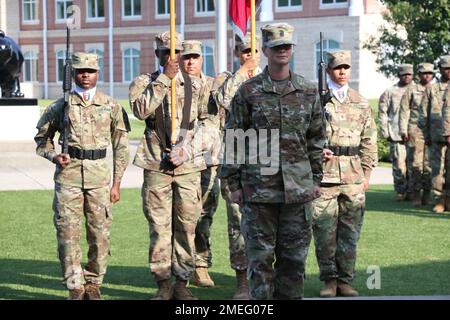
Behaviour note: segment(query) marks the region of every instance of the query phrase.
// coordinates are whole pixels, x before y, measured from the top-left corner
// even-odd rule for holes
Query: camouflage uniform
[[[268,168],[266,164],[248,159],[250,148],[256,146],[251,142],[246,144],[245,151],[248,160],[243,164],[224,163],[221,175],[227,182],[231,192],[243,190],[244,204],[242,211],[242,229],[245,238],[250,294],[253,299],[297,299],[303,297],[303,285],[306,259],[311,238],[311,201],[315,198],[314,187],[319,185],[322,178],[322,153],[324,141],[323,121],[319,99],[315,86],[292,72],[285,82],[272,81],[267,66],[264,71],[241,85],[233,100],[231,115],[227,128],[256,132],[259,147],[266,147],[277,154],[276,173],[267,174],[264,170]],[[292,43],[293,26],[279,23],[262,27],[264,46],[270,47]],[[262,130],[269,130],[271,138],[264,137]],[[227,145],[229,152],[233,154],[233,147]]]
[[[425,143],[425,131],[427,128],[427,111],[422,108],[422,101],[426,91],[427,86],[420,84],[414,84],[407,89],[401,100],[399,119],[399,128],[401,136],[408,135],[408,141],[407,145],[409,158],[408,163],[408,176],[409,190],[415,192],[420,192],[422,189],[426,191],[431,189],[431,170],[428,153],[428,147]],[[421,65],[426,65],[427,69],[422,72],[434,72],[432,64],[423,63],[419,65],[419,73],[421,69]]]
[[[91,100],[84,100],[78,93],[72,92],[69,96],[69,154],[71,154],[71,161],[64,169],[57,165],[54,177],[55,183],[55,190],[53,206],[54,214],[54,224],[57,230],[58,254],[61,263],[65,284],[69,290],[80,289],[86,282],[100,285],[106,272],[108,255],[110,250],[110,232],[112,217],[109,185],[112,178],[106,157],[95,159],[79,159],[72,154],[73,150],[83,151],[104,149],[106,155],[106,149],[111,143],[113,150],[113,180],[120,182],[129,161],[128,138],[129,125],[126,113],[118,103],[110,97],[97,90]],[[56,132],[63,132],[64,99],[59,99],[45,110],[37,125],[38,133],[35,137],[37,154],[54,162],[57,155],[53,141]],[[98,69],[97,56],[83,53],[73,54],[74,68]],[[80,244],[82,215],[86,217],[87,238],[89,247],[88,254],[88,262],[84,270],[80,267],[82,254]]]
[[[442,110],[443,124],[443,135],[446,140],[450,135],[450,88],[448,85],[443,97],[443,106]],[[445,181],[450,181],[450,155],[448,154],[450,150],[448,147],[446,151],[447,152],[445,160]],[[445,186],[446,195],[447,199],[450,197],[450,187],[447,182]],[[449,210],[448,201],[446,199],[446,210]]]
[[[395,191],[398,193],[405,194],[408,192],[407,163],[407,153],[405,143],[403,143],[399,128],[399,118],[401,98],[406,91],[413,83],[409,84],[411,85],[401,87],[397,84],[387,89],[381,96],[379,100],[380,137],[390,140],[390,156],[392,160],[392,165]],[[410,73],[412,74],[412,65],[401,65],[400,68],[399,74]]]
[[[326,281],[336,279],[343,283],[350,284],[354,278],[357,244],[363,222],[365,206],[365,193],[363,183],[370,178],[371,171],[377,165],[377,136],[376,127],[369,102],[354,90],[349,87],[346,97],[340,101],[331,92],[329,100],[324,108],[326,123],[327,148],[334,152],[332,158],[324,163],[321,187],[321,197],[313,201],[313,232],[317,259],[320,271],[320,281]],[[329,55],[329,69],[344,64],[350,65],[350,51],[341,51]]]
[[[171,99],[170,94],[171,80],[163,73],[157,71],[151,74],[143,74],[134,79],[130,86],[129,95],[130,102],[134,115],[139,119],[146,121],[146,128],[137,150],[133,164],[144,169],[144,179],[142,194],[144,213],[149,223],[150,239],[150,249],[149,253],[150,271],[158,282],[170,279],[172,274],[178,279],[189,280],[195,268],[195,228],[202,209],[201,196],[201,181],[200,172],[206,168],[205,162],[201,155],[194,139],[194,134],[208,114],[197,105],[202,84],[195,78],[191,78],[192,100],[189,118],[189,126],[185,132],[180,132],[185,104],[185,94],[184,87],[188,84],[180,71],[176,77],[177,111],[174,135],[178,137],[184,133],[185,137],[179,142],[188,151],[189,159],[175,168],[171,167],[165,159],[165,153],[162,135],[166,134],[166,141],[170,145],[170,109]],[[165,32],[156,37],[158,48],[170,48],[170,40],[169,33]],[[177,49],[182,51],[181,42],[177,33]],[[157,119],[159,110],[162,119]]]

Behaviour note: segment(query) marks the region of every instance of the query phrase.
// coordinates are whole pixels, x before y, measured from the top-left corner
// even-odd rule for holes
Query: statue
[[[19,77],[24,59],[21,50],[14,40],[7,36],[5,34],[1,29],[0,32],[0,85],[2,93],[2,98],[23,98],[24,94],[20,92],[20,86]]]

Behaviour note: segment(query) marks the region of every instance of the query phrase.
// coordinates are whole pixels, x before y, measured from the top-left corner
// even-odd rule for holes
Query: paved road
[[[0,190],[51,190],[54,186],[53,178],[54,168],[53,164],[35,154],[35,147],[34,143],[22,143],[0,142]],[[142,170],[130,163],[123,178],[122,185],[123,188],[140,188],[142,185],[143,177]],[[371,184],[393,184],[391,169],[379,167],[374,170],[371,179]],[[138,143],[138,141],[130,141],[130,150],[131,158],[134,157]],[[112,152],[108,152],[110,160],[112,164],[111,156]]]

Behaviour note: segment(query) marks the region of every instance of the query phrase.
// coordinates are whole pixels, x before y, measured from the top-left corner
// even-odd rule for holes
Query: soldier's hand
[[[179,71],[179,60],[180,59],[176,58],[173,60],[169,58],[165,66],[164,67],[164,74],[171,79],[173,79]]]
[[[173,148],[169,154],[168,159],[173,165],[177,167],[189,159],[189,155],[185,147],[177,147],[177,146]]]
[[[54,159],[53,161],[58,165],[62,167],[64,169],[69,163],[70,165],[71,160],[70,155],[66,154],[58,154]]]
[[[120,202],[120,184],[116,183],[113,183],[113,185],[110,191],[110,200],[113,204],[118,202],[119,200]]]
[[[324,148],[323,151],[323,161],[326,162],[330,160],[334,154],[330,149]]]
[[[404,142],[408,142],[409,138],[408,135],[404,134],[403,136],[402,134],[402,141]]]
[[[241,207],[243,206],[243,195],[242,188],[231,193],[231,200],[232,202],[238,204],[240,208]]]
[[[317,198],[321,196],[321,191],[320,186],[316,185],[313,188],[313,194],[314,198]]]
[[[366,191],[368,190],[369,186],[369,181],[370,180],[366,179],[363,184],[363,190]]]
[[[252,57],[245,62],[240,68],[238,71],[246,76],[247,76],[249,72],[254,70],[259,66],[260,62],[260,57],[258,53],[253,57]]]

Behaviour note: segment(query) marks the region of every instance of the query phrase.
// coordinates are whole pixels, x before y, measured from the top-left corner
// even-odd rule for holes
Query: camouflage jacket
[[[332,96],[324,108],[327,144],[331,147],[359,147],[359,154],[354,156],[332,156],[332,158],[324,163],[322,184],[358,184],[363,183],[366,178],[369,179],[371,171],[377,164],[377,129],[372,114],[372,110],[367,100],[360,95],[357,91],[349,88],[348,95],[342,103]]]
[[[450,136],[450,86],[447,86],[447,88],[443,96],[443,107],[442,112],[443,122],[442,127],[443,125],[443,136],[445,137]]]
[[[422,101],[425,95],[426,89],[427,87],[420,84],[414,84],[407,89],[401,100],[401,104],[399,118],[399,123],[400,135],[413,135],[418,133],[419,131],[423,133],[426,128],[427,116],[427,110],[422,108]]]
[[[407,86],[401,87],[397,84],[387,89],[381,96],[379,100],[379,109],[380,131],[380,136],[385,139],[389,138],[393,141],[402,141],[400,133],[399,124],[400,104],[402,96],[410,86],[414,84],[412,83]]]
[[[130,85],[129,92],[129,98],[131,107],[135,116],[139,119],[151,124],[150,128],[148,124],[138,147],[133,163],[137,166],[148,170],[168,173],[178,175],[204,170],[206,167],[203,155],[203,150],[200,142],[194,140],[194,135],[202,125],[203,120],[207,118],[207,110],[201,108],[202,106],[198,103],[202,85],[198,78],[191,77],[192,85],[192,101],[189,120],[190,126],[187,131],[185,137],[181,143],[187,148],[191,158],[173,170],[163,160],[165,156],[165,151],[158,133],[156,114],[156,110],[159,106],[163,107],[164,125],[167,136],[170,136],[171,98],[171,80],[164,74],[157,71],[152,74],[143,74],[135,78]],[[181,124],[183,117],[184,97],[185,93],[184,88],[185,82],[180,71],[176,77],[177,112],[174,135],[179,138]],[[167,139],[167,144],[170,144],[170,139]]]
[[[128,134],[129,126],[127,115],[123,108],[113,99],[97,90],[91,102],[87,105],[77,93],[71,93],[69,97],[69,146],[86,150],[105,149],[112,143],[113,157],[113,181],[120,181],[129,162]],[[98,188],[109,184],[111,179],[107,158],[95,160],[80,160],[72,157],[70,164],[63,169],[58,165],[55,172],[54,180],[61,184],[84,188]],[[63,127],[64,99],[59,99],[48,107],[44,112],[37,125],[38,132],[34,139],[37,145],[37,154],[51,161],[57,154],[53,141],[56,132],[61,133]]]
[[[244,196],[244,201],[250,202],[273,203],[304,203],[314,199],[313,190],[314,185],[319,185],[322,179],[322,154],[325,141],[324,130],[324,125],[319,98],[316,87],[300,76],[292,73],[289,82],[281,95],[266,68],[263,72],[242,84],[233,99],[231,112],[232,116],[227,124],[227,133],[243,131],[250,134],[254,132],[258,141],[251,141],[245,144],[245,150],[246,160],[233,165],[227,158],[222,167],[221,177],[227,180],[231,192],[242,189]],[[258,159],[249,151],[257,149],[260,151],[265,149],[270,150],[271,158],[275,155],[276,165],[275,173],[268,174],[268,166],[273,166],[260,156],[265,154],[260,152]],[[236,154],[234,145],[226,146],[232,154]],[[239,149],[239,141],[236,148]]]
[[[434,83],[431,87],[427,88],[425,95],[422,102],[422,109],[427,110],[428,119],[427,123],[427,127],[425,131],[425,139],[437,143],[442,143],[446,141],[443,137],[443,122],[442,111],[447,83],[437,82],[439,83]]]

